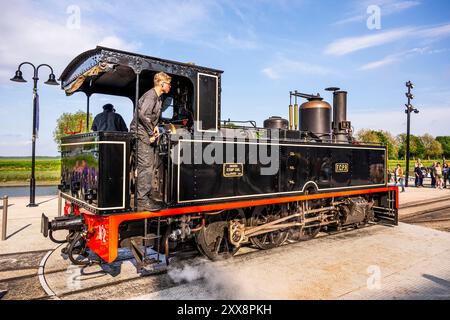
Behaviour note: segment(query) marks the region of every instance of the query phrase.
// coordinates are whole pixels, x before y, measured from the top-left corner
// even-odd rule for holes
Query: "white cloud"
[[[111,32],[82,18],[79,29],[69,29],[66,25],[67,16],[63,10],[58,16],[56,12],[51,14],[40,11],[40,7],[35,3],[20,1],[3,3],[2,10],[8,12],[0,21],[0,28],[2,35],[2,40],[0,44],[0,74],[8,73],[12,76],[19,62],[30,61],[36,64],[47,63],[54,67],[55,73],[59,75],[70,60],[82,51],[94,48],[98,44],[110,45],[116,48],[126,50],[133,50],[139,45],[135,43],[129,43]],[[31,71],[24,69],[24,77],[30,78]]]
[[[431,50],[427,47],[423,48],[416,48],[406,51],[386,56],[385,58],[366,64],[359,68],[359,70],[371,70],[379,68],[384,66],[389,65],[402,60],[416,54],[432,53],[436,53],[438,51],[436,50]]]
[[[318,65],[290,59],[280,56],[278,57],[271,67],[269,66],[260,71],[271,79],[277,79],[281,78],[281,75],[285,75],[296,74],[321,76],[328,75],[333,73],[333,71],[327,68]]]
[[[399,60],[400,55],[390,55],[381,60],[375,61],[362,66],[361,68],[360,66],[360,70],[370,70],[379,68],[393,63]]]
[[[338,21],[332,25],[341,25],[350,23],[357,22],[365,21],[369,16],[366,11],[369,5],[376,5],[380,6],[382,18],[386,16],[392,15],[420,5],[422,3],[419,1],[403,1],[383,0],[375,1],[373,0],[363,1],[364,2],[358,1],[356,5],[358,7],[347,14],[348,17]]]
[[[357,37],[352,37],[344,38],[336,40],[329,44],[325,50],[325,54],[331,55],[335,55],[339,56],[348,54],[353,52],[372,47],[378,46],[396,41],[402,39],[411,35],[415,30],[415,28],[407,27],[409,28],[401,28],[383,32],[375,34]]]
[[[324,52],[325,54],[339,56],[346,55],[353,52],[386,44],[401,40],[410,39],[417,41],[418,39],[433,40],[450,35],[450,23],[435,27],[409,27],[399,28],[370,35],[355,37],[349,37],[335,40],[327,46]]]
[[[343,19],[338,21],[332,24],[335,25],[341,25],[355,22],[359,22],[363,21],[368,18],[368,15],[366,15],[360,14],[362,15],[358,15]]]
[[[262,71],[265,75],[271,79],[275,80],[280,78],[280,75],[271,68],[269,66],[268,68],[264,68]]]
[[[185,1],[171,0],[166,0],[163,2],[156,0],[152,0],[142,1],[134,0],[111,2],[101,1],[79,0],[78,2],[82,8],[97,15],[120,22],[119,29],[122,24],[126,30],[136,30],[137,32],[167,40],[190,41],[197,39],[198,35],[210,32],[214,21],[211,16],[211,12],[215,9],[220,9],[220,5],[210,1],[203,1],[189,0]]]
[[[258,43],[252,40],[239,39],[229,34],[228,34],[225,39],[226,44],[229,45],[230,45],[235,48],[242,49],[254,49],[258,48]]]
[[[450,24],[445,24],[445,25],[434,27],[429,28],[425,28],[419,31],[417,35],[418,37],[427,38],[435,38],[447,36],[450,34]]]

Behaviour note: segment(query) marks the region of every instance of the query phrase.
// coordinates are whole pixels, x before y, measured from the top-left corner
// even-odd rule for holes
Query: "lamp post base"
[[[26,206],[28,207],[37,207],[38,205],[39,204],[31,203]]]

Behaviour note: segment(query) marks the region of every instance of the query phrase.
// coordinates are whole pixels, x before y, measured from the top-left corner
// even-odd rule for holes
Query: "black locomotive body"
[[[138,212],[135,199],[135,173],[134,164],[137,154],[133,133],[101,132],[75,135],[63,138],[61,146],[62,168],[60,191],[66,202],[65,214],[51,222],[43,214],[42,229],[45,236],[61,229],[68,229],[66,252],[74,263],[89,263],[83,257],[89,248],[108,263],[116,260],[118,247],[129,246],[141,267],[145,262],[146,248],[150,247],[166,256],[193,241],[201,253],[212,259],[232,256],[243,245],[250,243],[262,249],[266,249],[281,245],[288,240],[304,240],[312,238],[320,231],[328,231],[380,222],[398,224],[398,191],[396,187],[388,187],[386,178],[387,160],[386,147],[373,144],[366,145],[358,143],[351,137],[351,126],[346,117],[346,92],[334,89],[333,122],[331,118],[332,107],[319,96],[290,92],[296,102],[289,106],[289,121],[276,116],[266,120],[263,128],[258,128],[253,121],[251,126],[239,126],[234,123],[220,121],[221,71],[104,48],[98,47],[75,58],[61,75],[62,86],[66,93],[83,92],[89,97],[98,93],[130,97],[136,108],[139,97],[150,89],[153,75],[161,70],[172,76],[172,91],[165,99],[173,110],[172,117],[161,119],[161,135],[155,146],[153,198],[164,203],[164,209],[157,212]],[[299,107],[296,98],[309,100]]]
[[[221,201],[232,201],[238,199],[255,199],[263,197],[276,197],[302,194],[306,190],[311,190],[315,192],[329,192],[333,190],[344,190],[365,188],[382,187],[386,186],[385,175],[385,166],[386,156],[384,147],[327,144],[302,142],[285,140],[268,140],[263,142],[256,140],[236,140],[217,141],[181,140],[177,144],[183,154],[187,149],[192,156],[190,163],[185,165],[180,159],[172,180],[171,197],[166,200],[173,203],[191,205],[195,203],[205,203]],[[216,162],[212,164],[195,164],[194,157],[198,152],[205,153],[213,144],[216,151],[226,155],[232,154],[227,163]],[[263,164],[266,159],[270,159],[276,163]],[[269,157],[265,157],[267,151],[273,152]],[[263,160],[257,156],[264,154]],[[264,169],[269,173],[264,175]],[[239,160],[240,155],[244,156]]]

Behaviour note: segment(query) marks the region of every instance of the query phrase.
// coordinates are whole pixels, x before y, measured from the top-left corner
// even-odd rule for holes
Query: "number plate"
[[[223,176],[226,177],[239,177],[243,176],[243,164],[241,163],[227,163],[223,164]]]
[[[336,163],[335,166],[335,172],[338,173],[345,173],[349,172],[349,164],[347,163]]]

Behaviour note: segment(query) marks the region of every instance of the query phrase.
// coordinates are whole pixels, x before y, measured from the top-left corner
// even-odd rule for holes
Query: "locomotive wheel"
[[[272,232],[259,235],[250,238],[251,243],[260,249],[265,250],[277,247],[283,244],[287,239],[289,235],[289,232],[277,230]],[[250,226],[255,227],[282,218],[282,212],[281,208],[256,207],[253,211],[252,216],[250,220]]]
[[[299,239],[300,241],[309,240],[317,236],[321,228],[320,226],[315,226],[317,227],[302,228]],[[318,200],[306,200],[304,204],[304,208],[306,211],[320,208],[322,203],[320,199],[316,199]],[[310,189],[306,190],[305,194],[312,194],[316,193],[315,189]]]
[[[199,251],[208,258],[214,261],[231,258],[240,248],[232,245],[229,240],[229,230],[228,224],[230,220],[238,220],[245,225],[245,215],[243,209],[237,209],[235,210],[227,211],[226,213],[217,215],[209,216],[206,225],[196,234],[196,240]]]
[[[321,227],[319,226],[315,226],[311,227],[307,227],[293,228],[291,232],[291,239],[297,241],[304,241],[312,239],[317,236],[320,231]],[[303,206],[303,211],[307,211],[315,209],[320,208],[322,204],[320,199],[315,200],[308,200],[304,201]],[[305,195],[317,193],[314,188],[310,188],[305,191]]]
[[[312,239],[315,237],[316,237],[320,230],[320,227],[310,227],[308,228],[302,228],[295,234],[295,238],[293,238],[293,240],[302,241],[304,241]]]

